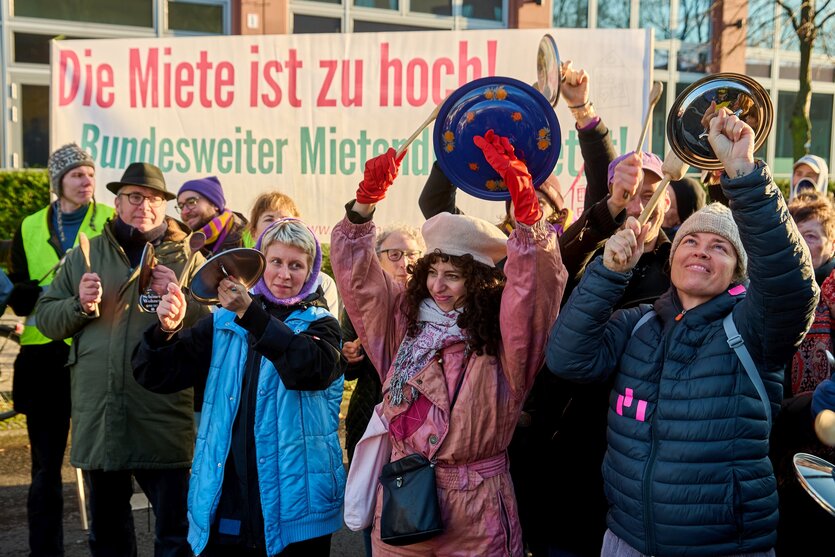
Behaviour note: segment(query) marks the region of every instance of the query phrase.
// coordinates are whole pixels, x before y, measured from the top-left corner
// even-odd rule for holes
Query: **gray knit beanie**
[[[727,207],[719,203],[712,203],[699,210],[686,219],[676,233],[670,251],[670,261],[672,261],[674,254],[682,239],[689,234],[700,232],[714,233],[724,238],[732,244],[736,252],[737,258],[737,264],[733,280],[737,282],[743,281],[747,274],[747,255],[739,235],[739,231],[730,211]]]
[[[51,189],[56,195],[61,196],[61,182],[65,174],[71,170],[80,166],[87,166],[95,168],[95,163],[89,154],[83,150],[75,143],[68,143],[57,149],[51,154],[48,160],[47,168],[49,173]]]

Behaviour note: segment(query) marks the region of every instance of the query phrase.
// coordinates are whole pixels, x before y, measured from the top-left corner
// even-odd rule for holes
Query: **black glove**
[[[35,280],[30,280],[15,284],[7,302],[9,307],[11,307],[15,314],[19,316],[26,316],[32,313],[37,302],[42,289]]]

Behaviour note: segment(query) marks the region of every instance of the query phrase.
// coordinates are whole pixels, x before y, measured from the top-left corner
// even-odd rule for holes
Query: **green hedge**
[[[50,200],[48,176],[46,170],[12,170],[10,171],[0,171],[0,239],[11,239],[24,218],[48,204]]]

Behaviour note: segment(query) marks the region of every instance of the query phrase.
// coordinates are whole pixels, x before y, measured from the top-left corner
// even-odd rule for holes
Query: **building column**
[[[536,28],[551,28],[553,19],[553,0],[508,0],[508,28],[517,28],[521,29]]]
[[[711,73],[728,72],[745,73],[746,34],[748,23],[748,0],[716,0],[713,5],[711,15],[712,32],[711,37],[711,60],[710,69]]]
[[[231,34],[249,35],[260,34],[287,34],[289,30],[289,0],[233,0],[231,7]]]

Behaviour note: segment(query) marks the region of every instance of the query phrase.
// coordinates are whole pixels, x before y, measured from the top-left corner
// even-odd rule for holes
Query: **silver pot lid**
[[[265,256],[260,251],[250,248],[235,248],[216,255],[207,260],[196,272],[189,286],[192,296],[196,301],[206,304],[214,304],[218,302],[218,285],[227,276],[233,276],[250,290],[261,278],[266,266]]]

